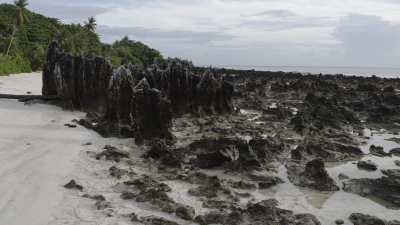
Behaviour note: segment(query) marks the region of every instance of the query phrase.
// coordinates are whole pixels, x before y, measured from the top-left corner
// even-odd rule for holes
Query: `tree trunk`
[[[21,102],[25,102],[33,100],[42,100],[46,101],[59,100],[63,100],[58,96],[52,96],[34,95],[22,95],[4,94],[0,94],[0,99],[16,99],[20,101]]]
[[[7,49],[6,56],[8,56],[12,45],[12,43],[14,39],[14,37],[16,33],[16,28],[14,25],[13,30],[13,32],[11,37],[9,45]]]

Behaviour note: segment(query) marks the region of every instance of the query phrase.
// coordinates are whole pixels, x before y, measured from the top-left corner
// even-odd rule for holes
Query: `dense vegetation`
[[[140,42],[133,41],[126,37],[112,44],[106,44],[101,42],[99,36],[96,32],[96,22],[94,18],[90,18],[83,24],[63,24],[58,19],[50,18],[44,16],[30,11],[25,8],[27,5],[27,0],[17,0],[14,5],[6,4],[0,4],[0,75],[22,72],[28,72],[32,70],[40,70],[44,62],[48,44],[52,40],[57,40],[65,51],[75,55],[90,53],[104,56],[110,59],[114,66],[120,65],[124,60],[128,60],[140,66],[146,66],[151,63],[156,59],[162,59],[160,52],[151,48]]]
[[[31,72],[30,62],[26,59],[22,57],[19,55],[13,57],[9,57],[1,55],[0,56],[0,75],[3,75],[17,73],[22,73]]]

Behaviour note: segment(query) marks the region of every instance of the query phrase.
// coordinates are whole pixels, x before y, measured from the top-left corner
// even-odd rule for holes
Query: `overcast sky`
[[[46,0],[31,0],[29,8],[47,16],[59,18],[65,22],[81,22],[91,15],[98,20],[98,30],[103,41],[111,42],[126,35],[160,50],[164,56],[181,57],[189,59],[199,65],[242,65],[303,66],[379,66],[400,67],[400,0],[202,0]],[[0,0],[0,3],[13,2],[9,0]]]

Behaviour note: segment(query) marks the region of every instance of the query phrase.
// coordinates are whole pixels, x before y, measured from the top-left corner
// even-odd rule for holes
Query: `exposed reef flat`
[[[298,73],[245,71],[194,67],[190,62],[170,58],[144,69],[128,63],[113,71],[107,60],[93,56],[74,57],[64,53],[54,42],[50,47],[44,77],[43,94],[60,96],[63,100],[62,106],[87,112],[87,117],[74,122],[98,132],[105,137],[125,137],[132,141],[128,145],[116,146],[90,146],[92,150],[82,155],[82,160],[90,161],[89,173],[81,174],[83,181],[93,174],[102,174],[96,181],[99,185],[90,184],[82,185],[84,194],[89,200],[107,222],[130,221],[135,224],[295,224],[302,225],[344,223],[358,223],[354,216],[349,219],[351,213],[379,214],[390,220],[400,219],[395,208],[398,204],[398,173],[396,166],[400,121],[400,80],[375,77],[361,77],[337,75],[305,75]],[[373,165],[375,170],[361,170]]]

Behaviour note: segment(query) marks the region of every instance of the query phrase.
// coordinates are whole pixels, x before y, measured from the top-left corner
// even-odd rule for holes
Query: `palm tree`
[[[15,35],[17,31],[17,28],[21,27],[27,20],[28,22],[27,12],[26,14],[27,10],[26,8],[28,5],[28,0],[15,0],[14,3],[16,7],[16,23],[14,26],[13,32],[11,38],[6,54],[7,55],[8,55]]]
[[[94,17],[90,17],[86,23],[85,21],[85,25],[84,25],[86,29],[92,32],[94,32],[95,31],[97,26],[96,19]]]
[[[15,0],[14,2],[17,9],[17,26],[22,26],[26,20],[27,22],[28,20],[28,19],[26,11],[27,11],[26,8],[28,5],[28,0]]]

